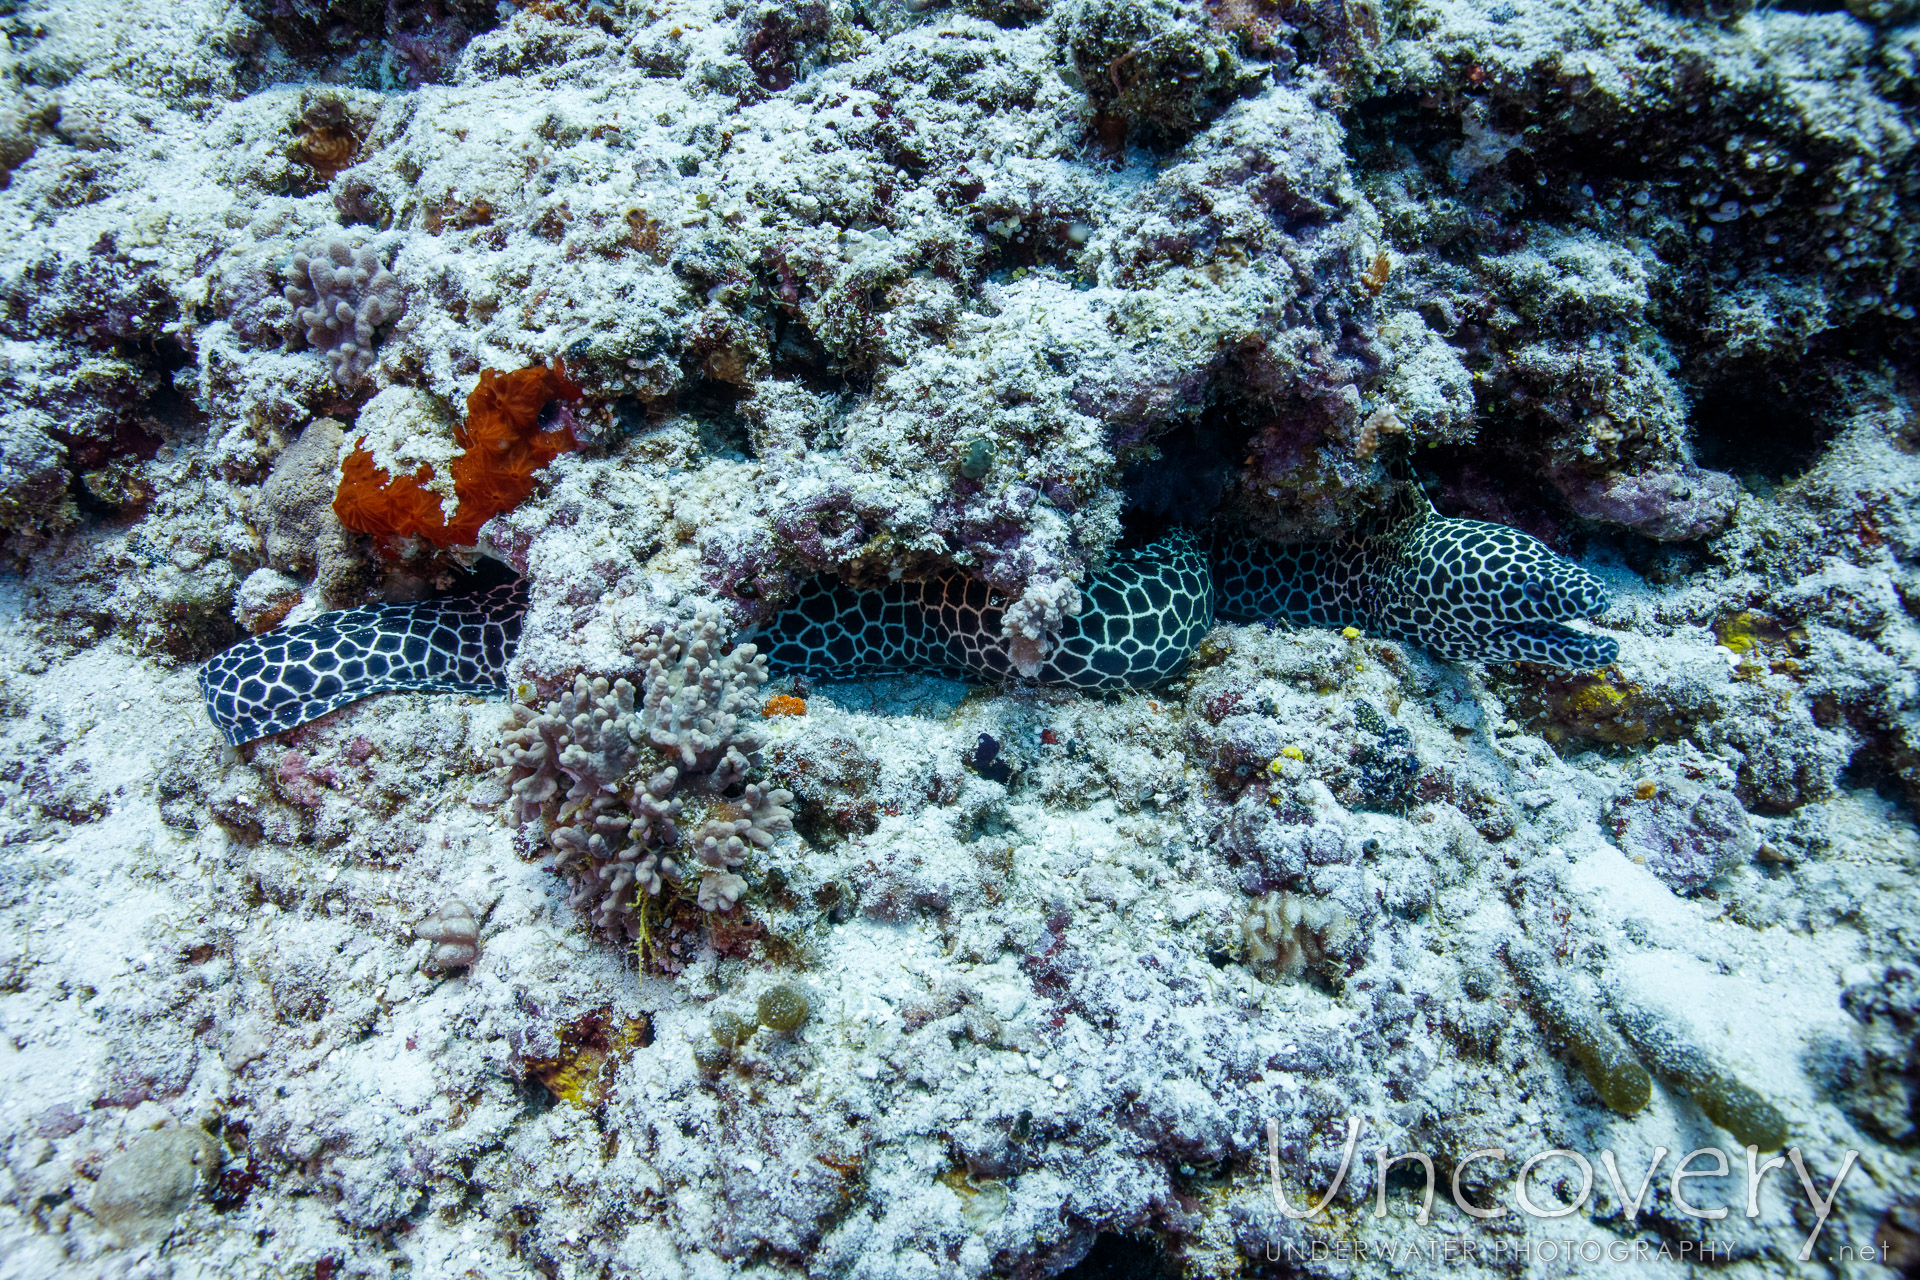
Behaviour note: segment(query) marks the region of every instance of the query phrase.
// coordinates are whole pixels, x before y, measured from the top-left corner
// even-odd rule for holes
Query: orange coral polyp
[[[488,368],[467,400],[468,420],[454,429],[455,441],[465,451],[450,464],[457,510],[452,521],[445,520],[441,497],[425,486],[434,478],[431,466],[423,463],[412,476],[394,476],[375,466],[363,443],[345,460],[333,507],[345,527],[382,537],[418,537],[439,547],[474,546],[481,526],[494,516],[514,508],[534,491],[533,474],[576,445],[567,429],[540,430],[539,416],[552,399],[578,400],[582,390],[566,376],[563,362],[556,359],[551,369],[541,364],[504,374]]]
[[[336,514],[346,528],[385,537],[421,536],[423,530],[445,528],[440,496],[425,488],[433,474],[430,466],[423,463],[412,476],[395,477],[374,465],[371,456],[363,449],[357,449],[342,463],[342,476],[333,505]]]

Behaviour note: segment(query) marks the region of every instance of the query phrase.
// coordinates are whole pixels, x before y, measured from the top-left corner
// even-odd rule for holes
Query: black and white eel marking
[[[396,691],[435,691],[497,694],[504,691],[506,666],[517,646],[527,599],[523,582],[512,582],[478,592],[412,603],[375,605],[334,612],[247,638],[204,663],[198,681],[210,717],[229,743],[236,745],[298,726],[372,694]]]
[[[1038,682],[1095,691],[1152,686],[1176,675],[1215,621],[1250,622],[1271,618],[1324,627],[1350,627],[1422,646],[1446,660],[1526,661],[1576,670],[1607,666],[1619,655],[1617,641],[1563,625],[1604,609],[1607,591],[1597,578],[1529,535],[1503,525],[1439,516],[1416,488],[1350,533],[1328,541],[1284,545],[1222,537],[1209,549],[1189,530],[1176,530],[1146,546],[1119,552],[1083,586],[1083,611],[1067,623],[1037,676]],[[371,694],[396,690],[502,693],[527,599],[519,583],[467,595],[331,613],[244,640],[204,664],[199,679],[209,714],[228,742],[236,745],[297,726]],[[904,672],[1000,681],[1013,667],[1001,626],[1006,600],[983,583],[957,572],[920,582],[857,590],[831,577],[815,578],[756,637],[775,672],[825,678]]]

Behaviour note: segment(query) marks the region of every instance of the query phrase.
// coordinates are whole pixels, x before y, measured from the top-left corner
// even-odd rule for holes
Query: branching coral
[[[496,515],[514,508],[534,490],[533,474],[576,445],[565,415],[551,427],[542,426],[542,413],[551,402],[577,400],[582,392],[567,376],[562,360],[550,367],[535,365],[506,374],[483,369],[478,386],[467,398],[467,423],[454,429],[455,442],[465,451],[449,464],[457,503],[451,520],[446,516],[442,497],[430,488],[434,476],[431,464],[421,464],[412,475],[394,475],[378,466],[364,438],[343,463],[333,509],[347,528],[384,537],[418,537],[440,547],[475,545],[481,525]]]
[[[404,309],[400,282],[385,266],[372,246],[353,247],[335,238],[312,254],[298,253],[291,259],[295,280],[282,290],[309,344],[326,355],[340,389],[350,392],[357,388],[372,365],[377,328],[398,318]]]
[[[752,848],[767,849],[791,824],[791,792],[744,781],[762,742],[747,718],[767,677],[764,659],[748,644],[722,653],[714,622],[704,621],[690,637],[672,633],[651,637],[639,649],[647,670],[639,690],[629,680],[577,677],[572,688],[539,709],[516,700],[500,756],[520,823],[545,822],[555,870],[574,881],[573,904],[587,912],[597,929],[614,938],[638,937],[637,894],[658,895],[698,871],[697,905],[704,910],[730,910],[747,885],[736,872]]]

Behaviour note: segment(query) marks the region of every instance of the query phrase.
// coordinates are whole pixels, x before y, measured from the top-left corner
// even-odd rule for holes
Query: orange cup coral
[[[467,397],[468,419],[453,432],[464,453],[450,464],[457,503],[453,519],[446,519],[440,495],[427,487],[433,478],[432,466],[423,463],[411,476],[394,476],[376,466],[363,441],[344,462],[332,509],[347,528],[385,538],[418,537],[438,547],[473,546],[485,521],[520,504],[534,489],[533,474],[576,445],[567,428],[541,430],[540,414],[552,400],[578,400],[582,390],[567,377],[563,362],[556,359],[552,367],[537,365],[504,374],[492,369],[482,370],[477,388]]]

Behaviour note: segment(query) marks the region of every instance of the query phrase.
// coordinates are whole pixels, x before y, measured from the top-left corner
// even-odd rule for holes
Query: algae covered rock
[[[31,411],[17,411],[0,420],[0,529],[60,528],[72,523],[76,515],[68,492],[71,477],[65,466],[65,450],[43,429],[55,426],[49,416]]]
[[[1084,0],[1072,10],[1067,25],[1066,52],[1097,113],[1121,122],[1128,132],[1151,144],[1176,144],[1187,139],[1230,102],[1247,76],[1229,40],[1202,21],[1198,10],[1157,0],[1134,4],[1123,0]]]
[[[1679,775],[1637,783],[1631,792],[1615,800],[1610,821],[1619,845],[1628,856],[1641,863],[1677,893],[1693,893],[1718,876],[1752,857],[1759,847],[1759,840],[1737,798],[1729,791],[1704,787]]]
[[[1613,746],[1630,746],[1670,738],[1682,730],[1686,721],[1664,697],[1613,669],[1551,677],[1536,688],[1521,690],[1514,707],[1523,720],[1536,726],[1544,738],[1557,745],[1565,741],[1595,742]]]
[[[1717,1074],[1702,1080],[1688,1082],[1695,1101],[1707,1117],[1734,1136],[1740,1144],[1753,1146],[1762,1152],[1777,1150],[1785,1146],[1789,1137],[1787,1122],[1776,1106],[1750,1086],[1729,1075]]]
[[[778,1032],[791,1033],[804,1025],[811,1013],[810,1002],[804,989],[794,984],[782,984],[766,991],[760,996],[756,1011],[759,1025]]]
[[[710,1032],[713,1040],[722,1048],[730,1050],[743,1045],[757,1030],[759,1025],[756,1021],[736,1012],[723,1010],[715,1014],[711,1021]]]
[[[212,1136],[197,1127],[187,1126],[148,1133],[106,1164],[96,1182],[91,1203],[92,1216],[124,1244],[142,1243],[163,1237],[219,1171],[222,1159],[219,1144]]]
[[[1619,1032],[1610,1023],[1584,981],[1553,963],[1539,948],[1515,939],[1505,949],[1508,961],[1544,1025],[1562,1040],[1601,1100],[1611,1111],[1624,1116],[1636,1114],[1647,1106],[1652,1096],[1652,1079]]]

